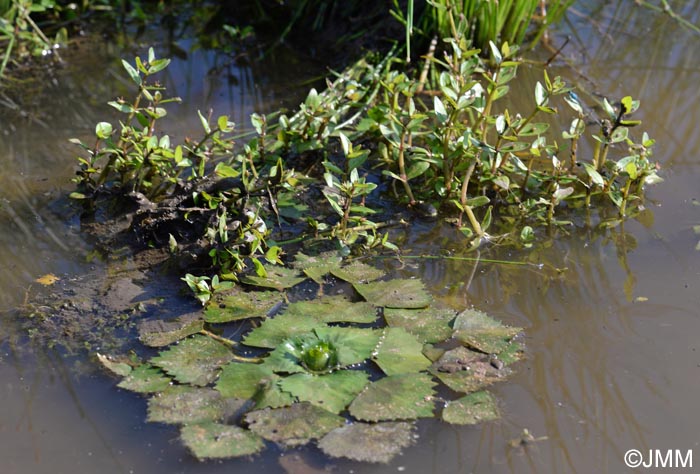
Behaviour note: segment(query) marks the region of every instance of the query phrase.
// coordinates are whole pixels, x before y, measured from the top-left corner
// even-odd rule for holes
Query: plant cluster
[[[198,319],[171,321],[167,325],[143,323],[140,332],[143,343],[161,349],[158,355],[145,362],[133,357],[121,359],[100,356],[101,362],[123,378],[118,387],[149,395],[148,421],[181,425],[181,440],[198,459],[240,457],[261,451],[265,440],[287,446],[299,446],[318,439],[318,447],[330,456],[369,462],[386,462],[414,441],[413,426],[415,419],[438,416],[450,424],[474,424],[498,418],[496,399],[484,388],[505,379],[512,372],[508,365],[520,358],[521,345],[513,339],[521,329],[504,326],[474,308],[459,312],[435,306],[420,280],[378,280],[384,273],[357,261],[343,267],[341,258],[333,253],[311,257],[299,253],[294,266],[284,278],[259,279],[247,282],[255,291],[243,291],[238,287],[217,293]],[[322,283],[328,273],[351,284],[360,302],[339,295],[289,303],[279,312],[278,307],[287,299],[283,291],[260,291],[260,286],[286,290],[310,277]],[[454,400],[441,398],[434,390],[440,383],[463,396]],[[239,340],[229,340],[222,333],[246,334]],[[259,352],[251,358],[251,350]]]

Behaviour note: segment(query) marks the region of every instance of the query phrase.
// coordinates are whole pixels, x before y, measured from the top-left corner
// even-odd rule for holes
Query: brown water
[[[433,422],[420,423],[420,441],[387,467],[325,460],[311,447],[281,457],[273,449],[251,460],[197,464],[179,445],[175,429],[145,423],[145,402],[138,396],[114,390],[113,381],[101,375],[75,376],[70,363],[55,352],[32,347],[14,334],[11,322],[0,318],[0,472],[14,474],[86,472],[131,473],[285,472],[310,472],[332,463],[334,472],[495,473],[627,472],[622,456],[630,449],[694,450],[694,465],[700,463],[699,412],[700,388],[700,255],[692,226],[700,223],[700,140],[695,130],[699,122],[700,36],[682,29],[671,17],[651,13],[628,0],[575,7],[563,29],[576,34],[567,52],[578,61],[580,75],[567,68],[557,69],[561,75],[576,78],[588,89],[615,97],[630,94],[643,101],[638,116],[659,144],[656,153],[666,182],[648,190],[648,210],[643,219],[630,221],[606,234],[578,232],[534,253],[487,250],[481,256],[546,264],[517,266],[445,260],[411,260],[399,272],[420,276],[445,300],[458,306],[473,305],[508,323],[524,327],[527,358],[510,381],[494,387],[503,415],[500,421],[466,429]],[[22,127],[3,137],[0,148],[2,206],[0,236],[0,302],[5,309],[21,301],[27,285],[40,274],[80,272],[87,249],[81,242],[76,222],[63,222],[61,204],[49,206],[57,194],[70,188],[64,181],[71,173],[70,150],[63,147],[65,137],[85,134],[100,115],[99,110],[75,110],[66,104],[67,121],[49,129]],[[268,91],[236,86],[229,91],[195,75],[176,92],[191,91],[181,119],[208,100],[243,116],[266,100]],[[438,248],[464,256],[464,243],[450,227],[423,225],[413,230],[404,245],[414,253],[437,252]],[[526,428],[540,441],[515,448],[508,443]],[[691,22],[700,23],[700,4],[688,2],[681,13]],[[95,73],[79,90],[89,90],[92,77],[98,87],[104,73]],[[195,128],[197,123],[185,122],[181,129]],[[535,70],[521,72],[538,76]]]

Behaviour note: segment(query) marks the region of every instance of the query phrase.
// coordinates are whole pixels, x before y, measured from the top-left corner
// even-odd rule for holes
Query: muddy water
[[[524,327],[528,358],[509,382],[494,387],[503,416],[500,421],[468,429],[430,422],[420,424],[420,442],[386,467],[325,460],[312,448],[281,456],[273,450],[251,460],[201,464],[192,460],[179,445],[172,428],[143,423],[146,405],[139,397],[114,390],[112,381],[98,374],[74,375],[73,362],[54,352],[33,347],[13,334],[10,322],[0,318],[0,456],[3,473],[126,472],[320,472],[332,463],[334,472],[497,473],[628,472],[622,457],[628,449],[694,450],[694,465],[700,462],[699,413],[700,385],[700,253],[692,226],[700,223],[700,140],[695,130],[700,120],[697,85],[700,78],[700,36],[684,30],[672,18],[651,13],[632,2],[585,2],[570,13],[562,35],[573,34],[567,53],[580,65],[575,71],[562,67],[556,71],[581,83],[589,92],[606,92],[612,97],[630,94],[643,101],[638,116],[660,145],[656,151],[666,182],[648,191],[648,213],[606,233],[576,232],[532,253],[485,250],[480,257],[531,263],[517,266],[452,260],[411,260],[396,271],[405,275],[420,275],[446,302],[459,306],[471,304],[511,324]],[[5,308],[18,303],[31,279],[48,272],[67,274],[81,270],[88,246],[82,245],[76,222],[63,220],[64,206],[52,203],[71,173],[70,152],[62,147],[64,137],[82,134],[98,119],[100,112],[86,111],[60,127],[44,130],[23,126],[3,138],[1,146],[3,200],[0,258],[2,264],[0,300]],[[449,250],[452,256],[466,256],[461,239],[450,227],[423,224],[416,227],[403,244],[415,254]],[[195,75],[179,90],[193,91],[189,111],[223,92],[231,110],[244,114],[266,97],[253,89],[225,93]],[[688,2],[684,17],[700,24],[700,8]],[[510,441],[520,437],[525,428],[538,440],[514,446]]]

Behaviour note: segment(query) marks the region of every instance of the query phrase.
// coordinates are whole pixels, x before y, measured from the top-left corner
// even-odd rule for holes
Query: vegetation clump
[[[207,306],[236,315],[228,323],[206,323],[208,308],[195,326],[191,320],[179,323],[184,330],[174,333],[172,326],[166,330],[167,348],[158,340],[159,354],[144,362],[134,357],[122,359],[100,356],[101,363],[122,378],[119,387],[151,395],[148,404],[149,421],[181,425],[181,440],[200,459],[244,456],[263,450],[266,441],[294,447],[315,441],[327,455],[371,462],[386,462],[414,441],[413,426],[416,419],[438,417],[451,424],[473,424],[499,417],[496,402],[484,389],[512,373],[508,366],[519,358],[523,347],[514,339],[521,329],[504,326],[476,310],[455,311],[437,308],[428,297],[420,299],[420,305],[405,297],[405,293],[426,292],[419,280],[391,280],[383,281],[346,283],[356,290],[352,299],[365,294],[365,301],[329,296],[287,304],[282,310],[273,309],[266,315],[241,301],[260,301],[260,286],[247,292],[237,287],[220,292],[216,297],[232,305],[210,302]],[[398,308],[408,315],[396,327],[386,315],[390,308]],[[441,383],[464,396],[453,401],[436,388]],[[426,328],[424,322],[431,319],[433,311],[451,314]],[[152,325],[145,324],[146,342],[155,340]],[[230,340],[221,334],[243,334],[242,339]]]

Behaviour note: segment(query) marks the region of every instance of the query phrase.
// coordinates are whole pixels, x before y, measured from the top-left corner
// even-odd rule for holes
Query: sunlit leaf
[[[385,275],[385,272],[376,268],[358,261],[355,261],[341,268],[335,268],[330,272],[336,277],[353,284],[357,283],[373,281]]]
[[[272,370],[263,364],[257,364],[236,362],[232,362],[224,366],[218,379],[215,387],[221,394],[224,398],[249,398],[253,397],[264,380],[272,378],[273,374]]]
[[[507,347],[511,338],[523,330],[520,328],[506,326],[499,322],[491,318],[483,312],[473,309],[467,309],[459,314],[456,318],[453,325],[455,331],[454,337],[463,343],[483,352],[488,353],[499,353]]]
[[[341,265],[342,261],[342,257],[335,252],[327,252],[314,256],[308,256],[300,252],[295,255],[295,261],[293,267],[301,270],[310,278],[319,284],[323,284],[323,277]]]
[[[273,288],[281,291],[285,289],[290,288],[300,283],[306,279],[305,277],[300,277],[296,270],[274,265],[264,266],[266,275],[264,278],[256,275],[249,275],[241,278],[241,282],[249,285],[267,288]]]
[[[218,392],[209,388],[198,388],[183,386],[172,386],[163,392],[153,396],[148,401],[148,421],[175,424],[194,423],[219,420],[224,415],[225,404]]]
[[[220,367],[224,365],[233,359],[233,354],[228,347],[208,337],[202,335],[198,335],[181,342],[151,359],[151,363],[161,368],[171,375],[180,383],[203,386],[213,381],[218,374]]]
[[[385,308],[383,312],[385,319],[390,327],[402,327],[415,336],[420,341],[424,343],[431,343],[440,342],[450,338],[453,332],[450,322],[455,318],[456,314],[453,310],[428,308],[424,309],[399,309]]]
[[[296,446],[305,444],[311,440],[320,438],[332,430],[345,424],[345,419],[328,411],[306,402],[301,402],[288,407],[273,409],[267,409],[250,412],[245,418],[251,430],[266,439],[288,446]]]
[[[190,450],[195,457],[201,460],[208,459],[230,458],[255,454],[264,448],[264,442],[262,438],[248,430],[235,426],[211,422],[197,424],[193,424],[182,427],[180,435],[184,445]]]
[[[431,365],[431,361],[426,358],[422,353],[423,344],[418,341],[415,337],[402,328],[393,327],[389,327],[384,329],[383,333],[378,346],[373,356],[373,360],[382,370],[386,375],[393,375],[405,373],[415,373],[426,369]]]
[[[275,317],[266,319],[260,326],[254,329],[244,338],[243,343],[249,346],[267,348],[275,348],[286,339],[292,336],[309,332],[320,325],[318,321],[314,316],[290,314],[280,314]]]
[[[234,289],[222,294],[216,294],[204,312],[206,321],[212,323],[222,323],[256,317],[265,317],[271,310],[284,301],[284,295],[278,292],[264,291],[255,291],[245,292],[235,287]]]
[[[278,383],[282,389],[292,394],[301,401],[305,401],[335,413],[341,413],[347,406],[363,389],[367,385],[369,378],[368,374],[364,372],[347,370],[339,370],[328,374],[320,375],[314,375],[306,373],[298,373],[285,378]]]
[[[110,371],[115,374],[124,377],[128,376],[132,372],[133,366],[126,361],[122,360],[117,360],[109,356],[97,353],[99,354],[96,354],[97,358],[102,365]]]
[[[326,454],[332,457],[343,457],[362,462],[387,463],[403,449],[415,443],[414,427],[411,423],[401,422],[362,423],[356,422],[333,430],[320,440],[318,444],[320,449]]]
[[[358,419],[366,421],[402,420],[424,417],[432,417],[434,408],[433,391],[435,383],[428,374],[420,373],[405,374],[388,376],[371,383],[351,404],[349,410],[351,415]]]
[[[362,297],[370,303],[376,306],[382,306],[392,308],[423,308],[429,306],[432,300],[431,296],[427,292],[422,282],[416,279],[395,279],[388,281],[383,281],[364,284],[353,284],[354,287]]]
[[[338,351],[338,359],[340,366],[346,366],[359,363],[369,358],[372,354],[379,342],[381,331],[372,329],[357,328],[351,327],[324,327],[313,330],[319,338],[333,342]]]
[[[172,379],[168,377],[159,369],[148,364],[144,364],[136,368],[121,381],[117,386],[124,389],[139,393],[152,393],[161,392],[167,389],[172,383]]]
[[[499,418],[499,413],[495,398],[488,391],[479,391],[468,395],[457,400],[448,402],[442,412],[442,419],[446,422],[453,424],[465,425],[481,423],[487,421],[491,421]]]
[[[49,273],[42,276],[34,280],[38,283],[45,286],[50,286],[54,284],[59,281],[60,281],[60,278],[53,274]]]
[[[311,316],[324,323],[339,322],[364,323],[371,323],[375,321],[377,317],[377,310],[370,304],[366,302],[360,302],[354,303],[339,294],[334,296],[326,296],[314,300],[306,301],[299,301],[290,304],[284,312],[284,314],[304,315]]]

